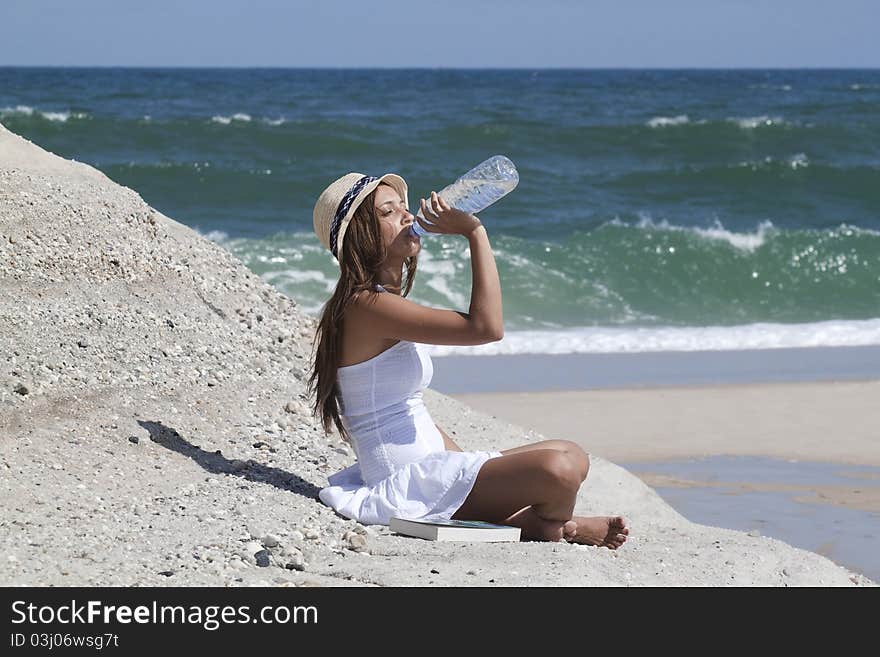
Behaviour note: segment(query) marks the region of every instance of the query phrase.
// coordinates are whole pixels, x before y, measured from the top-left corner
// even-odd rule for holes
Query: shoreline
[[[747,532],[751,535],[768,535],[792,545],[823,555],[837,563],[876,580],[880,577],[880,468],[855,468],[824,462],[808,462],[757,457],[710,457],[666,462],[625,462],[620,464],[657,491],[662,498],[691,521]]]
[[[445,394],[460,394],[602,389],[653,388],[671,386],[712,386],[732,384],[778,383],[880,380],[880,346],[854,346],[850,347],[809,347],[720,351],[644,352],[628,353],[517,354],[432,356],[434,367],[433,388]]]

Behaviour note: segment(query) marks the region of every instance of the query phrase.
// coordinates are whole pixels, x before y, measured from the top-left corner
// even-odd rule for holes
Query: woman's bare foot
[[[572,536],[576,534],[578,526],[574,519],[568,521],[550,520],[540,517],[530,505],[506,519],[503,524],[521,528],[521,540],[528,541],[561,541],[567,536]]]
[[[572,519],[576,524],[576,529],[572,531],[564,531],[564,539],[570,542],[581,544],[606,547],[610,549],[618,549],[627,539],[629,530],[623,517],[618,516],[610,517],[588,517],[576,516]]]

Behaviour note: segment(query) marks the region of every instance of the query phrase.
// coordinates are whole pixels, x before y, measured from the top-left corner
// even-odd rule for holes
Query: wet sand
[[[620,464],[641,478],[677,510],[692,521],[770,536],[827,557],[840,564],[876,579],[880,576],[880,468],[830,463],[743,456],[729,457],[721,456],[658,462],[625,462]]]
[[[546,392],[451,395],[478,410],[553,438],[574,440],[590,453],[612,460],[642,479],[690,521],[771,536],[822,555],[876,579],[880,573],[880,452],[880,381],[860,382],[822,382]]]

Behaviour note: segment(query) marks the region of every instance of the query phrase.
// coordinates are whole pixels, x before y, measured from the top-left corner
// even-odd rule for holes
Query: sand
[[[656,460],[721,455],[750,455],[880,466],[880,381],[845,381],[632,389],[483,394],[456,394],[452,397],[481,411],[530,428],[550,437],[572,439],[587,449],[613,460]]]
[[[820,553],[872,577],[880,577],[880,439],[880,409],[875,402],[880,392],[879,381],[842,381],[636,389],[452,395],[473,408],[557,439],[568,439],[625,467],[691,520],[770,535]]]
[[[0,127],[0,585],[24,586],[390,586],[744,586],[864,586],[874,582],[825,558],[773,539],[688,522],[648,486],[593,447],[592,468],[575,507],[580,514],[623,514],[631,521],[631,539],[618,551],[558,543],[472,544],[435,543],[393,535],[384,526],[364,526],[339,516],[315,499],[327,476],[355,460],[336,434],[325,436],[307,409],[305,385],[315,320],[220,247],[145,204],[135,191],[120,186],[89,166],[55,156]],[[435,420],[465,449],[502,449],[545,437],[488,415],[429,389],[424,399]]]

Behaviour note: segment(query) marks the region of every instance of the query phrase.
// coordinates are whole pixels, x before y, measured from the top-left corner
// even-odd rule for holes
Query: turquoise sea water
[[[530,353],[618,352],[880,344],[880,70],[745,71],[162,69],[72,69],[0,68],[0,123],[58,155],[89,163],[142,195],[148,203],[227,248],[262,277],[316,315],[336,284],[337,266],[312,233],[311,212],[319,191],[344,172],[401,173],[410,185],[410,206],[492,154],[505,154],[515,162],[522,178],[518,189],[479,215],[488,229],[503,282],[506,339],[476,348],[438,347],[431,353]],[[430,305],[467,310],[471,286],[467,241],[455,236],[425,237],[412,299]]]

